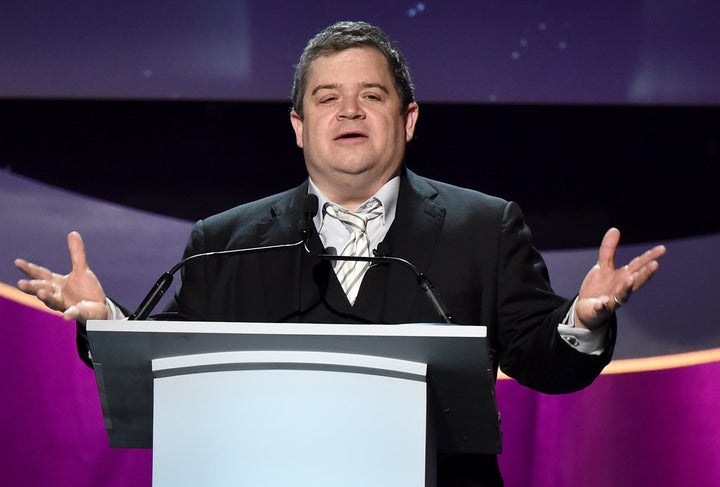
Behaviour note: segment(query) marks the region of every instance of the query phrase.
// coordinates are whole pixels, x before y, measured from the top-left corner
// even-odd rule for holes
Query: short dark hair
[[[381,52],[388,61],[396,90],[400,99],[403,112],[414,99],[414,89],[407,64],[402,54],[395,46],[386,33],[377,27],[362,21],[341,21],[329,26],[321,31],[309,41],[304,50],[296,67],[292,91],[293,109],[303,118],[303,101],[310,65],[319,57],[357,47],[367,47],[374,48]]]

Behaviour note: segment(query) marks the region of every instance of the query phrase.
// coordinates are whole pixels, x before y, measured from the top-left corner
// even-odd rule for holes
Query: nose
[[[348,119],[352,120],[357,119],[361,119],[365,117],[365,113],[359,103],[357,99],[349,97],[343,99],[339,107],[338,113],[337,115],[338,119]]]

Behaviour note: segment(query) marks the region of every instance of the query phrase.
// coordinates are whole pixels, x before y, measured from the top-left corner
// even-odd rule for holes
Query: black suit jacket
[[[395,221],[378,250],[383,254],[407,259],[430,278],[458,324],[487,325],[493,365],[526,386],[547,393],[563,393],[579,390],[592,382],[610,360],[615,336],[614,317],[610,324],[609,342],[601,356],[578,353],[558,336],[557,327],[569,310],[572,300],[554,294],[550,285],[545,264],[531,243],[531,234],[517,205],[482,193],[423,178],[403,168]],[[183,268],[182,282],[168,310],[185,319],[207,321],[305,322],[328,323],[380,323],[437,322],[438,316],[417,284],[413,273],[400,265],[376,266],[367,271],[354,307],[348,302],[329,263],[316,257],[323,250],[317,234],[312,234],[309,253],[300,247],[239,255],[198,259]],[[213,251],[291,243],[301,239],[303,201],[307,193],[307,182],[294,189],[235,208],[198,222],[192,232],[184,256]],[[482,485],[501,485],[495,457],[449,456],[440,462],[441,477],[475,478]],[[447,479],[442,485],[456,485]]]
[[[431,279],[457,323],[487,326],[495,365],[524,385],[546,393],[564,393],[581,389],[593,381],[612,356],[615,322],[611,322],[609,344],[599,357],[576,352],[558,336],[557,325],[564,319],[573,301],[553,293],[544,262],[531,243],[531,234],[517,205],[482,193],[423,178],[405,169],[402,174],[395,221],[379,249],[382,254],[406,258]],[[316,257],[322,250],[318,235],[312,235],[309,254],[300,247],[241,255],[199,259],[184,268],[180,287],[170,308],[186,319],[206,321],[259,321],[263,322],[380,323],[434,322],[440,319],[416,283],[414,274],[400,265],[376,266],[367,272],[354,307],[347,301],[329,263]],[[307,193],[307,182],[295,189],[232,209],[196,223],[184,254],[291,243],[301,239],[303,201]]]

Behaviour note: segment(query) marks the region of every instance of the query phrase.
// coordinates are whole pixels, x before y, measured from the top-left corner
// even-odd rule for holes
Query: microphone
[[[300,221],[301,233],[303,240],[305,250],[309,253],[309,240],[312,235],[313,223],[313,219],[318,211],[318,197],[314,194],[308,194],[303,203],[303,219]]]
[[[318,206],[318,199],[316,195],[310,194],[305,197],[303,205],[303,218],[300,222],[302,240],[292,243],[236,249],[195,254],[180,261],[158,279],[136,310],[129,316],[127,320],[145,320],[150,314],[172,283],[174,274],[191,261],[202,258],[268,251],[303,246],[308,253],[308,244],[312,231],[312,220],[317,212]]]
[[[430,280],[426,275],[421,272],[410,261],[398,257],[381,255],[375,250],[375,256],[345,256],[322,253],[317,256],[323,260],[346,261],[362,261],[369,262],[376,265],[382,265],[390,263],[397,263],[401,264],[415,274],[417,283],[423,291],[440,318],[444,323],[451,324],[455,324],[455,320],[450,314]]]

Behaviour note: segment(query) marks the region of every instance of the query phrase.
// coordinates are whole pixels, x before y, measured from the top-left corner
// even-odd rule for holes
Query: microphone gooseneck
[[[304,244],[305,240],[303,239],[296,242],[284,244],[235,249],[195,254],[184,259],[178,263],[171,269],[163,274],[156,282],[148,294],[138,307],[136,311],[128,317],[128,320],[145,320],[150,314],[169,287],[173,280],[174,274],[188,263],[196,259],[219,256],[235,255],[240,254],[274,250],[296,247]]]
[[[293,243],[254,247],[201,253],[190,256],[180,261],[158,279],[136,310],[129,316],[127,320],[145,320],[150,314],[172,283],[174,274],[190,262],[197,259],[219,256],[223,256],[268,251],[296,247],[302,245],[308,251],[308,242],[312,232],[312,220],[317,212],[318,204],[317,195],[308,194],[303,203],[303,219],[300,223],[302,239]]]
[[[377,255],[377,250],[375,256],[346,256],[321,253],[317,256],[323,260],[342,261],[362,261],[377,265],[381,265],[391,263],[400,263],[415,274],[417,283],[423,291],[440,318],[444,323],[455,324],[455,319],[451,316],[436,290],[428,277],[417,269],[417,267],[407,260],[402,258],[391,256]]]

